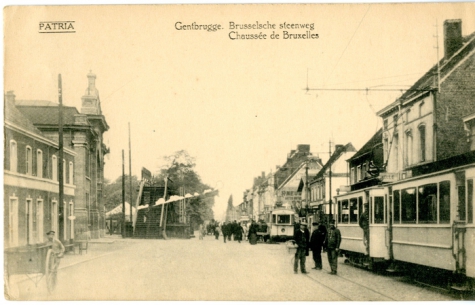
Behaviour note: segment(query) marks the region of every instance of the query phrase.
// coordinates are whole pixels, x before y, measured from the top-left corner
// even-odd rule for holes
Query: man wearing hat
[[[338,253],[341,241],[341,234],[339,230],[335,226],[335,220],[331,218],[330,223],[330,228],[327,234],[326,245],[328,259],[331,270],[330,274],[336,275],[337,271]]]
[[[315,229],[312,233],[310,240],[310,248],[312,251],[313,257],[314,263],[315,261],[315,267],[312,269],[321,270],[322,268],[322,260],[321,255],[322,247],[324,243],[326,236],[326,231],[324,226],[323,225],[319,225],[318,222],[313,222],[312,224],[315,228]]]
[[[55,238],[55,231],[50,231],[46,234],[48,239],[47,244],[47,245],[51,247],[52,250],[56,255],[59,258],[63,257],[64,251],[65,253],[65,248],[61,242],[61,241]]]
[[[298,266],[300,260],[300,265],[301,273],[304,274],[308,273],[306,270],[305,262],[306,264],[306,258],[309,254],[309,232],[307,228],[307,224],[303,222],[300,225],[300,229],[295,232],[294,236],[296,243],[298,247],[295,254],[294,267],[294,273],[298,274]]]

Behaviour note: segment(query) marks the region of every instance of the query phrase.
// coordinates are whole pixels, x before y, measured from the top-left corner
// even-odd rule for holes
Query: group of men
[[[311,249],[313,255],[313,259],[315,263],[315,267],[311,269],[322,270],[322,260],[321,255],[322,249],[327,252],[328,260],[331,269],[330,274],[335,275],[337,274],[337,264],[339,249],[341,241],[341,233],[335,226],[335,220],[330,220],[330,226],[328,231],[325,226],[316,222],[311,225],[317,228],[312,232],[311,237],[306,223],[300,223],[300,228],[294,232],[294,239],[297,245],[294,263],[294,273],[298,274],[298,267],[300,262],[300,267],[301,273],[306,274],[306,256],[309,256],[309,252]]]
[[[221,229],[223,236],[224,243],[226,243],[226,240],[231,241],[232,236],[234,241],[238,241],[239,243],[243,240],[243,236],[245,236],[245,231],[244,227],[239,224],[235,219],[233,222],[225,222],[221,225]],[[217,236],[216,239],[218,239]]]

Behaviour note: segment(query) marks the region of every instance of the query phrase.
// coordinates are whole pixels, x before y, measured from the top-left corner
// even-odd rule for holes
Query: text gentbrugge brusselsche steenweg
[[[278,23],[262,22],[256,21],[252,23],[239,23],[230,21],[228,25],[228,38],[232,40],[260,40],[275,39],[298,40],[318,39],[320,34],[314,33],[315,28],[313,23],[298,23],[286,22]],[[176,30],[181,31],[199,31],[216,32],[227,29],[220,24],[202,24],[195,22],[189,23],[178,21],[174,25]]]

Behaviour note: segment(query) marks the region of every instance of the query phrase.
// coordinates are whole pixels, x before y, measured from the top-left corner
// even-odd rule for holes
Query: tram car
[[[284,241],[288,240],[293,239],[294,235],[294,228],[295,224],[298,219],[298,214],[296,214],[294,210],[290,209],[276,209],[266,214],[267,232],[264,238],[265,241],[270,240],[271,242]]]
[[[475,286],[475,252],[474,195],[475,163],[432,173],[425,174],[380,186],[376,186],[348,193],[336,197],[338,205],[338,227],[342,233],[341,251],[351,263],[372,268],[378,262],[389,271],[416,269],[421,266],[435,273],[444,273],[453,288],[474,290]]]

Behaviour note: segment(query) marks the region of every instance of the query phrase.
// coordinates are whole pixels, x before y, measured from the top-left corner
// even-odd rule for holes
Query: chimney
[[[310,145],[306,144],[301,144],[297,146],[297,150],[300,152],[302,152],[309,153],[310,151]]]
[[[462,28],[461,30],[462,21],[459,19],[453,19],[449,20],[444,20],[444,59],[447,60],[453,56],[462,46],[463,42],[462,41]]]
[[[13,103],[14,105],[15,101],[15,97],[17,96],[14,95],[14,91],[7,91],[7,93],[5,95],[5,99],[7,103]]]

